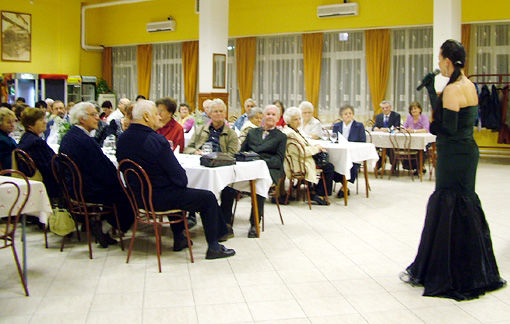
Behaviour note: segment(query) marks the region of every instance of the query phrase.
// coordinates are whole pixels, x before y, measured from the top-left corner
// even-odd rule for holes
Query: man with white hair
[[[203,112],[202,116],[204,123],[204,124],[210,121],[211,119],[209,113],[209,108],[213,100],[209,99],[206,99],[203,103]]]
[[[240,130],[248,118],[248,116],[252,108],[256,107],[257,105],[255,101],[252,99],[250,98],[246,100],[244,104],[245,109],[245,113],[240,116],[236,121],[233,126],[239,130]]]
[[[130,126],[119,138],[117,146],[117,160],[130,159],[139,164],[146,172],[151,180],[153,191],[153,205],[156,211],[179,209],[195,212],[200,212],[205,235],[208,245],[206,259],[226,258],[235,255],[234,249],[228,249],[218,243],[218,239],[227,235],[228,230],[223,216],[214,194],[207,190],[187,188],[188,181],[185,170],[181,166],[174,155],[166,138],[155,131],[161,127],[161,119],[156,106],[152,101],[142,100],[135,104],[132,113],[132,121]],[[188,240],[183,236],[184,224],[182,223],[172,224],[172,230],[174,237],[174,251],[180,251],[188,247]]]
[[[125,114],[125,108],[130,102],[131,101],[127,98],[121,98],[118,103],[118,107],[109,114],[106,120],[107,123],[111,123],[112,119],[113,120],[119,121],[117,124],[120,125],[120,121],[124,116]]]
[[[120,224],[120,230],[125,233],[133,223],[134,217],[129,201],[118,181],[116,168],[109,158],[105,155],[96,140],[91,136],[91,132],[98,128],[99,115],[93,104],[86,102],[82,102],[74,105],[70,112],[70,122],[73,125],[62,139],[59,152],[67,155],[78,167],[82,175],[84,200],[91,203],[115,204]],[[95,236],[102,247],[106,247],[117,242],[108,235],[104,233],[109,227],[106,223],[102,224],[98,222],[92,225],[92,231]],[[115,218],[113,214],[105,216],[105,220],[112,226],[117,226]]]

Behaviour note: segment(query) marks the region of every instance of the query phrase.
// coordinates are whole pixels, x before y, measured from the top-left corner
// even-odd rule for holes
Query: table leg
[[[420,150],[419,153],[419,168],[418,168],[420,180],[422,183],[423,179],[423,150]]]
[[[257,233],[257,237],[260,237],[259,220],[259,215],[257,199],[256,194],[255,180],[250,180],[251,198],[253,211],[254,215],[255,225]]]
[[[366,197],[369,198],[369,188],[368,175],[367,164],[367,160],[363,161],[363,165],[364,173],[366,188]],[[359,182],[359,179],[358,180]]]
[[[343,187],[342,189],[344,193],[344,205],[347,206],[348,202],[348,195],[347,180],[344,174],[343,179]]]

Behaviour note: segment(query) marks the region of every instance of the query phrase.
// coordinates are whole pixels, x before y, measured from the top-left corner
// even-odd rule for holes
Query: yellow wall
[[[27,0],[21,0],[13,1],[1,0],[0,10],[19,12],[32,14],[32,53],[31,62],[0,62],[0,72],[21,72],[76,75],[81,74],[80,25],[80,8],[81,4],[79,0],[37,0],[32,4]],[[97,60],[89,60],[86,70],[95,71],[92,66],[101,66],[101,62]]]
[[[394,0],[390,1],[356,0],[360,5],[359,17],[317,18],[316,13],[317,6],[342,2],[337,0],[230,0],[229,28],[231,37],[285,33],[296,33],[323,30],[338,30],[375,28],[387,26],[423,25],[433,24],[433,0]],[[9,62],[0,62],[0,72],[16,72],[74,74],[101,76],[101,53],[82,51],[80,42],[81,3],[93,3],[110,2],[106,0],[34,0],[34,4],[30,4],[28,0],[0,0],[0,10],[28,13],[32,14],[32,59],[31,63]],[[156,0],[142,3],[129,4],[89,10],[87,16],[87,44],[92,45],[101,45],[110,46],[132,44],[167,42],[199,39],[198,28],[199,17],[194,11],[195,0]],[[489,5],[478,0],[462,0],[462,8],[463,22],[509,20],[510,0],[491,0]],[[178,22],[175,32],[146,33],[145,23],[164,20],[170,15]]]

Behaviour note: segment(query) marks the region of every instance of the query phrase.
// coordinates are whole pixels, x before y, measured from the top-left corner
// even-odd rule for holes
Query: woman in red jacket
[[[157,99],[156,104],[160,117],[161,115],[161,121],[164,126],[157,131],[157,133],[163,135],[167,140],[172,141],[173,148],[179,146],[179,151],[183,152],[185,143],[184,138],[184,134],[183,127],[177,122],[174,119],[175,112],[177,108],[177,104],[175,100],[169,97],[165,97],[167,98]]]

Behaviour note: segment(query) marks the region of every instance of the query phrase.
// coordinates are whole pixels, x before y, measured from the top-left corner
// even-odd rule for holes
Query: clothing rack
[[[506,86],[510,86],[510,74],[475,74],[467,76],[471,81],[481,85],[493,85],[505,87]],[[488,149],[492,150],[496,149],[500,150],[502,149],[504,151],[491,151],[492,153],[496,153],[496,155],[508,157],[510,155],[509,151],[510,147],[500,146],[480,146],[479,149]],[[505,130],[503,127],[500,131],[499,138],[500,140],[503,135],[502,131],[503,132],[508,132],[508,129]],[[510,116],[506,116],[506,118],[510,118]],[[498,141],[499,143],[503,143],[499,140]],[[476,80],[480,78],[480,81]],[[507,102],[503,104],[509,104]],[[485,152],[489,154],[489,151]],[[508,97],[505,99],[508,100]]]
[[[498,85],[496,84],[503,85],[510,85],[510,74],[474,74],[468,76],[468,79],[479,84],[493,84]],[[497,81],[479,81],[473,79],[477,79],[478,78],[497,78]],[[504,81],[504,78],[507,78],[507,81]]]

